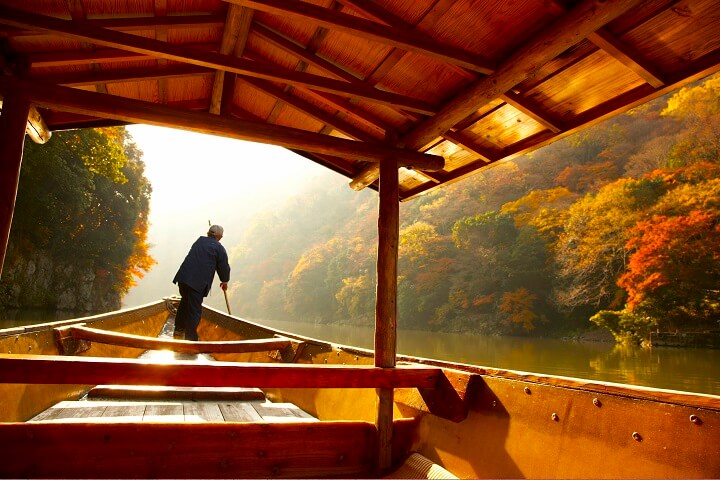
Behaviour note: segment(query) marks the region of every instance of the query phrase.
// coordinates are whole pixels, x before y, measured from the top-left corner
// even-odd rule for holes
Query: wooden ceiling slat
[[[319,90],[347,96],[356,96],[372,101],[429,115],[435,112],[435,108],[423,101],[379,90],[368,86],[354,85],[320,76],[301,72],[292,72],[268,63],[260,63],[211,52],[191,51],[181,46],[110,30],[99,29],[84,22],[74,22],[25,12],[0,6],[0,23],[23,28],[37,28],[63,35],[83,41],[88,41],[109,47],[132,51],[170,60],[202,66],[294,85],[300,85]]]
[[[377,21],[390,26],[394,29],[399,29],[404,31],[411,35],[416,34],[414,27],[406,22],[402,19],[388,12],[387,10],[380,7],[371,0],[338,0],[343,4],[351,7],[361,12],[365,15]],[[420,21],[419,25],[430,25],[428,18],[434,21],[438,18],[438,14],[443,14],[452,6],[450,2],[444,1],[442,2],[437,2],[433,7]],[[448,67],[453,69],[457,73],[471,80],[476,80],[477,75],[454,63],[449,63]],[[392,65],[396,64],[398,60],[394,58]],[[386,61],[393,56],[392,53],[386,59]],[[387,66],[382,67],[387,69]]]
[[[589,35],[588,38],[592,43],[612,56],[633,71],[651,85],[656,88],[660,88],[666,83],[656,68],[643,59],[638,53],[633,51],[629,46],[624,44],[618,39],[605,30],[602,29]]]
[[[400,140],[401,145],[416,150],[421,148],[485,105],[500,97],[520,82],[531,76],[552,59],[638,4],[642,0],[608,0],[600,4],[592,0],[582,0],[578,5],[539,33],[501,63],[496,72],[476,82],[444,106],[440,112],[418,125]]]
[[[488,74],[494,70],[494,66],[480,55],[469,52],[447,45],[440,44],[433,39],[418,32],[410,32],[393,28],[355,16],[341,13],[307,3],[297,2],[287,2],[280,0],[227,0],[233,3],[269,13],[279,15],[288,15],[318,24],[333,29],[337,29],[344,32],[431,57],[481,73]]]
[[[115,95],[111,102],[142,99],[146,110],[101,103],[101,112],[90,111],[90,104],[64,106],[78,113],[69,115],[54,107],[40,109],[50,129],[127,123],[162,105],[175,108],[173,114],[161,108],[151,120],[179,123],[184,128],[236,137],[261,135],[263,124],[297,127],[315,135],[298,137],[309,144],[304,150],[287,129],[280,129],[281,142],[289,142],[293,150],[345,175],[355,175],[376,188],[377,165],[363,157],[373,153],[345,154],[346,143],[317,144],[318,138],[352,141],[354,147],[394,145],[447,158],[444,170],[434,174],[402,171],[400,192],[404,200],[467,176],[497,160],[511,159],[720,69],[720,32],[712,26],[718,0],[695,0],[679,3],[674,0],[524,0],[520,2],[494,2],[487,0],[237,0],[261,8],[248,29],[237,28],[234,0],[135,0],[110,5],[104,0],[58,0],[15,2],[0,0],[0,36],[3,40],[3,71],[31,80],[77,86],[80,96],[93,89]],[[501,66],[486,77],[450,61],[397,44],[408,40],[418,47],[426,39],[490,57]],[[237,117],[252,121],[251,126],[222,122]],[[205,119],[209,112],[223,112],[212,121]],[[192,113],[190,121],[175,109]]]
[[[291,128],[219,116],[201,112],[190,112],[165,106],[65,87],[56,86],[35,81],[22,80],[7,76],[0,76],[0,94],[5,95],[10,93],[23,96],[40,107],[51,108],[88,115],[99,115],[125,121],[178,128],[186,130],[275,145],[312,152],[327,154],[365,161],[381,161],[389,157],[403,165],[421,169],[434,170],[444,167],[444,158],[392,147],[342,139]]]
[[[591,0],[583,0],[574,8],[538,34],[521,48],[504,60],[495,73],[478,81],[450,102],[437,114],[419,125],[401,139],[402,143],[410,148],[416,149],[448,130],[480,107],[499,97],[521,81],[531,76],[546,63],[622,14],[639,4],[642,0],[608,0],[602,3]]]

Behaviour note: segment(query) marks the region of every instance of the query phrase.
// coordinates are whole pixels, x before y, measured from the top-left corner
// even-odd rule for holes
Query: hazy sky
[[[152,184],[150,211],[149,241],[152,245],[151,254],[159,263],[123,299],[124,308],[156,301],[167,295],[177,294],[177,288],[172,283],[172,278],[193,242],[207,232],[208,220],[225,228],[225,235],[222,242],[229,251],[237,243],[248,220],[255,214],[282,204],[287,197],[300,191],[308,180],[328,170],[283,148],[145,125],[135,125],[126,127],[144,154],[145,175]],[[209,305],[225,309],[224,298],[217,285],[217,278],[210,296],[205,300]],[[347,179],[338,175],[338,181],[348,183]]]

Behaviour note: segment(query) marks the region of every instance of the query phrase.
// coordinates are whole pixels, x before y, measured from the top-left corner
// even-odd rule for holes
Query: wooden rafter
[[[314,32],[306,48],[309,53],[314,54],[327,35],[328,31],[325,27],[316,27]],[[285,103],[281,100],[278,99],[266,120],[272,124],[275,122],[283,109]],[[306,72],[308,65],[308,63],[301,59],[295,66],[294,70],[298,72]],[[291,93],[294,87],[290,85],[286,85],[284,88],[285,92]],[[332,1],[330,8],[335,8],[336,2]],[[326,133],[326,127],[323,127],[320,133]]]
[[[487,149],[481,146],[467,134],[457,131],[450,130],[443,134],[443,138],[478,156],[484,163],[492,163],[497,156],[487,151]]]
[[[253,33],[285,51],[314,66],[338,78],[354,84],[363,84],[362,80],[351,73],[326,60],[304,47],[281,35],[263,24],[256,22],[253,29]],[[344,114],[351,116],[365,125],[384,135],[390,128],[378,119],[351,104],[345,99],[336,97],[331,94],[326,94],[306,89],[303,89],[316,99],[339,110]]]
[[[540,107],[538,105],[534,105],[528,100],[521,97],[513,92],[509,91],[499,97],[507,103],[555,133],[561,132],[562,128],[558,121],[551,119],[547,113],[541,111]]]
[[[388,158],[395,158],[402,165],[420,169],[435,170],[444,167],[444,158],[406,150],[327,136],[298,129],[206,114],[199,112],[188,112],[169,107],[136,100],[126,99],[65,87],[54,86],[45,83],[0,76],[0,94],[5,95],[11,92],[15,95],[22,95],[39,106],[94,116],[101,115],[107,118],[131,122],[173,127],[186,130],[275,145],[305,151],[333,155],[365,161],[381,161]]]
[[[252,31],[254,34],[304,61],[340,79],[353,83],[362,83],[361,79],[333,63],[328,61],[312,52],[308,49],[281,35],[269,27],[257,21]]]
[[[144,59],[151,58],[149,55],[115,49],[96,49],[95,51],[89,52],[85,51],[67,52],[45,52],[19,56],[25,63],[34,67],[51,67],[67,65],[83,65],[94,63],[125,62]]]
[[[225,23],[225,15],[209,14],[199,14],[197,15],[154,16],[132,17],[121,17],[98,19],[86,19],[85,22],[99,28],[104,28],[127,32],[135,31],[180,29],[206,27],[221,26]],[[44,34],[37,30],[32,29],[30,30],[12,30],[3,32],[1,36],[35,36]]]
[[[493,66],[479,55],[450,46],[441,44],[430,37],[414,32],[399,30],[355,16],[334,11],[307,3],[299,2],[287,2],[279,0],[228,0],[233,3],[266,12],[283,16],[290,16],[332,29],[336,29],[352,35],[357,35],[389,45],[431,57],[485,74],[490,73],[494,70]]]
[[[600,4],[593,0],[583,0],[580,4],[538,34],[513,54],[506,58],[495,73],[478,81],[445,106],[440,112],[418,126],[402,138],[401,142],[411,148],[419,148],[435,137],[448,130],[470,114],[508,91],[514,86],[532,75],[548,62],[581,40],[638,4],[642,0],[608,0]]]
[[[54,84],[68,86],[80,86],[93,85],[99,83],[107,84],[112,83],[153,80],[182,77],[191,77],[211,74],[212,70],[206,68],[189,65],[174,65],[163,68],[157,66],[153,71],[146,68],[138,68],[120,69],[101,71],[88,71],[49,75],[36,75],[28,78]]]
[[[234,5],[230,5],[228,10],[226,23],[223,32],[220,49],[220,53],[224,55],[228,55],[232,54],[236,57],[241,57],[246,44],[252,20],[253,14],[252,10]],[[215,74],[210,103],[210,113],[219,114],[221,110],[225,72],[222,70],[217,70]]]
[[[262,91],[278,100],[290,105],[305,114],[345,134],[354,139],[374,143],[379,143],[378,139],[366,132],[315,106],[315,105],[274,86],[272,83],[257,79],[246,77],[240,77],[241,80]]]
[[[459,122],[512,89],[516,85],[537,73],[541,67],[577,43],[638,4],[642,0],[608,0],[600,4],[592,0],[583,0],[574,8],[536,35],[502,62],[494,73],[477,81],[444,106],[440,112],[420,124],[401,138],[399,143],[408,148],[416,150],[422,148],[436,138],[451,129]]]
[[[157,101],[161,104],[167,104],[168,98],[167,78],[162,77],[157,80]],[[154,5],[155,17],[162,18],[167,15],[167,0],[155,0]],[[155,30],[155,39],[162,42],[167,42],[167,29]],[[163,59],[158,59],[157,62],[159,68],[164,69],[167,67],[167,60]]]
[[[666,83],[662,76],[657,69],[644,59],[636,52],[604,29],[601,29],[588,36],[588,40],[607,53],[612,56],[630,69],[652,86],[656,88],[661,88]]]
[[[0,6],[0,23],[23,28],[37,28],[73,38],[115,48],[132,51],[170,60],[276,81],[292,85],[299,85],[314,89],[351,97],[355,96],[379,103],[428,115],[434,113],[435,108],[423,101],[361,85],[351,85],[345,82],[303,72],[295,72],[270,64],[236,58],[212,52],[191,51],[182,46],[114,31],[97,28],[83,22],[73,22],[25,12]]]

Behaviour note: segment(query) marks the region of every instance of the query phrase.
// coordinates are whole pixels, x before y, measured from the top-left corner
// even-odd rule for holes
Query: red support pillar
[[[30,102],[24,98],[20,98],[12,96],[6,96],[3,101],[2,110],[0,117],[0,276],[1,276],[10,233],[18,185],[27,123],[30,110]]]

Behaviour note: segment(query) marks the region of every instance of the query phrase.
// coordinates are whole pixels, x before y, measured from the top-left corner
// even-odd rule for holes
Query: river
[[[575,342],[552,339],[513,337],[502,337],[403,330],[398,330],[398,353],[423,357],[496,368],[646,386],[658,388],[720,395],[720,350],[706,349],[658,347],[647,349],[597,342]],[[373,349],[373,329],[365,327],[330,325],[317,325],[306,323],[278,321],[257,322],[282,330],[346,345],[351,345]]]
[[[644,349],[597,342],[572,342],[550,339],[511,337],[493,337],[477,335],[398,330],[398,353],[496,368],[646,386],[667,389],[720,395],[720,350],[685,348],[660,348]],[[372,349],[373,344],[373,329],[368,327],[328,325],[281,321],[258,322],[278,329],[332,342]],[[49,313],[37,311],[17,313],[0,312],[0,328],[53,321],[73,317],[70,313]]]

